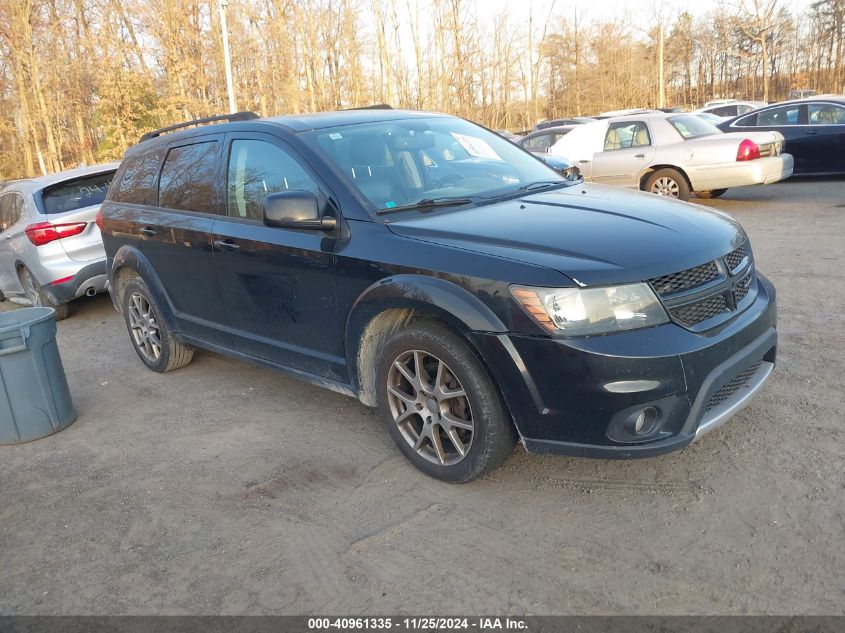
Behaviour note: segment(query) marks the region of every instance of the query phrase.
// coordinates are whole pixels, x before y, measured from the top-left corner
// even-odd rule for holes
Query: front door
[[[334,272],[334,238],[320,231],[273,228],[263,225],[262,200],[270,193],[288,190],[326,191],[292,148],[270,135],[245,133],[227,135],[226,210],[213,227],[214,260],[222,298],[228,310],[228,321],[238,350],[254,357],[334,380],[348,380],[338,311]]]
[[[639,121],[610,123],[605,138],[603,151],[596,153],[593,158],[591,168],[591,177],[593,182],[615,185],[634,187],[639,187],[639,175],[654,157],[654,149],[646,123]]]

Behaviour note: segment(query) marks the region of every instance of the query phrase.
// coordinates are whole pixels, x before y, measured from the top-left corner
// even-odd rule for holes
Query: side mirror
[[[319,205],[316,195],[308,191],[302,190],[291,190],[268,194],[262,202],[263,219],[265,226],[293,229],[312,229],[326,231],[333,230],[336,226],[336,218],[330,216],[321,217]]]

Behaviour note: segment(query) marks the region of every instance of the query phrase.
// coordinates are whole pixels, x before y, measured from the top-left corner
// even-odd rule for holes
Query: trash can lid
[[[6,312],[0,313],[0,334],[9,331],[20,329],[22,327],[31,326],[49,320],[53,319],[54,311],[52,308],[44,307],[32,307],[13,310]]]

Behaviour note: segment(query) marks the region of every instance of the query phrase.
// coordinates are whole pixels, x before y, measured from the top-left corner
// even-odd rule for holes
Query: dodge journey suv
[[[149,133],[125,154],[100,215],[112,299],[124,317],[132,343],[143,364],[162,373],[188,364],[199,347],[284,371],[377,407],[391,436],[410,461],[429,475],[453,482],[468,481],[502,463],[518,440],[531,452],[629,458],[657,455],[684,447],[737,412],[761,387],[774,367],[777,346],[774,286],[756,270],[751,244],[739,224],[722,214],[672,200],[569,180],[505,139],[465,120],[436,114],[387,110],[361,110],[263,119],[249,113],[198,120]]]

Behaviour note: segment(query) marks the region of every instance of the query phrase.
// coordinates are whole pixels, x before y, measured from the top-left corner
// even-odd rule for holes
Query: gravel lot
[[[0,614],[136,614],[473,613],[845,614],[845,291],[845,180],[800,180],[734,191],[707,204],[735,215],[750,234],[759,265],[779,290],[779,365],[768,386],[739,417],[685,450],[649,460],[613,461],[530,456],[519,447],[503,468],[471,484],[456,487],[425,478],[401,456],[372,412],[352,399],[209,353],[198,353],[190,367],[162,376],[145,369],[132,350],[122,321],[105,296],[79,302],[72,318],[59,324],[59,343],[80,419],[65,431],[37,442],[0,449]]]

